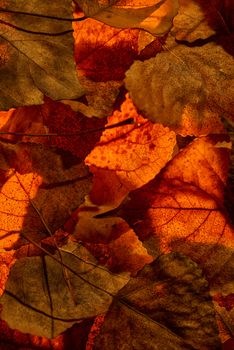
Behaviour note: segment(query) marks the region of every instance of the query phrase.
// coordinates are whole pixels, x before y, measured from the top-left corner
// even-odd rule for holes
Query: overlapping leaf
[[[3,310],[1,314],[2,319],[6,320],[11,328],[16,328],[24,332],[49,337],[53,337],[59,334],[76,322],[86,318],[90,318],[106,311],[111,303],[113,295],[127,283],[128,279],[126,275],[115,275],[111,274],[106,270],[95,265],[95,261],[84,247],[70,243],[61,250],[63,267],[55,259],[59,260],[59,254],[52,256],[25,258],[18,260],[12,268],[6,287],[5,292],[0,301],[3,306]]]
[[[125,82],[131,97],[138,108],[152,121],[162,123],[170,126],[183,135],[202,135],[212,133],[216,133],[222,129],[218,117],[224,114],[229,118],[233,118],[233,106],[232,97],[234,93],[233,87],[234,71],[234,61],[232,55],[227,52],[221,45],[211,42],[201,46],[188,47],[184,45],[178,45],[172,41],[169,45],[169,49],[160,53],[154,58],[142,62],[136,61],[127,72]]]
[[[82,241],[86,247],[98,260],[102,264],[112,271],[117,272],[130,272],[133,276],[147,264],[151,262],[152,258],[144,247],[142,243],[134,232],[123,219],[117,217],[103,218],[96,218],[92,216],[95,212],[88,211],[92,208],[80,207],[85,211],[81,211],[78,217],[78,223],[76,226],[73,236],[77,241]]]
[[[118,350],[125,347],[129,349],[157,349],[161,348],[166,350],[185,349],[220,349],[220,345],[218,337],[218,333],[213,306],[209,294],[207,281],[206,281],[197,265],[188,258],[178,253],[172,253],[161,257],[150,265],[145,267],[136,277],[131,279],[127,285],[119,292],[119,296],[124,303],[114,302],[107,314],[103,326],[99,335],[97,336],[94,347],[95,350],[104,349]],[[131,309],[126,306],[131,304]]]
[[[176,251],[183,252],[201,265],[208,279],[212,293],[219,292],[226,294],[234,292],[232,268],[234,262],[233,247],[233,230],[229,223],[222,204],[222,190],[225,173],[227,169],[227,164],[224,160],[230,151],[223,136],[210,137],[195,140],[187,149],[182,150],[172,161],[168,166],[162,176],[131,194],[131,200],[126,206],[125,216],[147,248],[149,253],[157,257],[161,252]],[[198,171],[193,165],[199,165]]]
[[[70,152],[77,157],[83,160],[93,148],[100,137],[102,131],[93,132],[93,129],[98,129],[105,125],[105,119],[101,120],[96,118],[85,118],[82,114],[73,112],[70,107],[45,97],[43,104],[39,106],[21,107],[16,109],[12,109],[7,112],[0,112],[0,130],[2,138],[15,142],[21,141],[25,142],[42,143],[51,146],[55,146],[60,149]],[[51,133],[56,134],[52,137],[46,135]],[[68,162],[70,157],[68,152],[66,156]],[[63,134],[63,136],[56,136],[57,133],[59,135]],[[41,134],[45,136],[42,136],[34,136]],[[33,137],[29,135],[34,135]]]
[[[108,120],[108,125],[116,123],[132,118],[133,124],[127,125],[104,131],[99,142],[88,156],[85,161],[94,175],[92,190],[90,194],[90,198],[93,203],[118,206],[126,195],[132,190],[143,185],[152,179],[164,166],[172,157],[176,143],[175,136],[173,132],[159,124],[154,124],[141,117],[137,112],[131,100],[127,97],[121,108],[121,111],[116,111]]]
[[[0,243],[2,248],[11,248],[18,244],[22,244],[23,240],[18,241],[22,231],[32,239],[39,240],[52,233],[57,229],[66,221],[73,209],[81,204],[86,194],[89,190],[91,181],[87,169],[79,159],[73,159],[73,164],[66,163],[67,159],[65,159],[54,150],[35,144],[23,144],[13,145],[1,142],[0,146],[1,150],[0,167],[2,176],[1,181],[0,205],[1,227],[0,226],[1,238]]]
[[[175,36],[177,40],[181,40],[191,42],[201,39],[206,39],[214,35],[221,34],[226,34],[232,31],[234,22],[232,16],[233,18],[233,3],[228,0],[210,0],[206,1],[192,0],[179,0],[180,5],[179,10],[173,21],[173,25],[172,32]]]
[[[102,117],[112,114],[113,105],[119,92],[119,89],[122,85],[126,70],[127,70],[137,57],[141,57],[144,52],[144,58],[151,57],[157,53],[160,49],[160,44],[159,40],[148,33],[135,29],[120,29],[111,27],[105,24],[89,18],[83,21],[74,23],[75,55],[76,66],[79,80],[85,90],[86,102],[65,100],[64,102],[70,105],[73,110],[79,111],[89,117],[93,116]],[[80,18],[80,14],[74,14]],[[145,49],[150,44],[147,51]]]
[[[1,84],[0,89],[1,93],[0,104],[0,110],[18,106],[40,104],[43,102],[43,94],[47,95],[56,100],[65,98],[70,99],[77,98],[83,95],[84,91],[77,78],[73,56],[73,43],[71,22],[67,21],[62,21],[39,17],[29,16],[4,12],[0,12],[0,70]],[[20,2],[16,0],[7,0],[0,3],[4,10],[9,10],[40,14],[42,15],[72,18],[72,8],[70,0],[63,1],[57,0],[52,2],[35,0],[28,2]],[[64,32],[64,34],[56,36],[42,35],[37,35],[16,29],[21,28],[30,31],[48,33],[53,33]]]
[[[96,0],[78,0],[77,2],[87,16],[91,17],[114,27],[123,28],[141,28],[146,30],[155,35],[162,35],[170,29],[172,18],[176,15],[178,8],[178,0],[139,0],[135,1],[131,0],[110,0],[106,1]]]

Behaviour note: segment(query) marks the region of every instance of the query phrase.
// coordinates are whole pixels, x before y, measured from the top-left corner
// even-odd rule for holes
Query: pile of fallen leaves
[[[232,349],[234,343],[234,231],[231,224],[234,199],[231,141],[234,121],[234,65],[233,54],[234,6],[231,0],[71,0],[38,1],[0,0],[0,281],[0,350],[115,350],[126,349],[201,350]]]

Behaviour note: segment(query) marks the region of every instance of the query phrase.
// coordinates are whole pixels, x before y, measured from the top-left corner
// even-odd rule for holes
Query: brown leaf
[[[117,350],[125,348],[130,349],[163,349],[168,350],[183,349],[220,349],[220,344],[213,305],[209,293],[207,282],[203,276],[202,272],[194,262],[181,254],[175,253],[163,255],[150,265],[145,267],[135,278],[131,278],[129,282],[119,293],[120,301],[113,303],[105,318],[104,323],[100,333],[95,340],[94,350],[105,349]]]
[[[1,296],[4,290],[6,281],[7,281],[9,275],[10,269],[10,268],[14,263],[15,262],[14,255],[14,251],[7,252],[3,251],[1,251],[0,256],[0,272],[1,270],[0,278],[0,296]]]
[[[157,0],[121,0],[107,1],[97,0],[93,1],[87,0],[78,0],[77,2],[87,16],[105,23],[114,27],[123,28],[141,28],[146,30],[155,35],[162,35],[170,29],[172,20],[178,9],[178,0],[165,0],[161,1]]]
[[[0,244],[2,248],[11,248],[26,241],[20,238],[20,234],[24,232],[24,234],[32,239],[40,240],[49,234],[54,233],[68,218],[73,210],[83,202],[84,196],[88,193],[90,186],[90,178],[87,169],[81,161],[77,158],[75,163],[68,166],[62,155],[57,154],[56,151],[37,144],[22,144],[13,145],[2,142],[0,144],[1,150],[0,167],[5,177],[2,181],[0,197],[1,237]]]
[[[206,39],[216,34],[229,34],[232,28],[232,23],[231,17],[234,9],[233,4],[228,0],[179,0],[180,7],[178,13],[175,17],[173,21],[173,27],[171,31],[173,35],[178,40],[185,40],[189,42],[193,42],[199,39]]]
[[[130,191],[139,187],[151,180],[165,165],[172,157],[176,143],[175,134],[162,126],[158,124],[154,124],[141,117],[137,112],[131,100],[127,97],[126,101],[122,104],[121,111],[115,111],[113,115],[108,120],[108,125],[120,122],[129,118],[133,118],[134,124],[118,127],[104,131],[99,142],[87,157],[85,163],[89,166],[92,173],[94,174],[93,185],[90,195],[91,201],[96,204],[103,205],[103,204],[116,207]]]
[[[5,292],[1,298],[0,301],[3,306],[1,316],[8,324],[12,329],[17,329],[23,332],[52,338],[64,331],[75,323],[84,319],[88,319],[106,311],[110,304],[114,295],[127,283],[129,279],[126,274],[113,275],[109,271],[99,267],[91,255],[84,247],[71,242],[60,250],[63,266],[59,262],[60,255],[57,253],[53,256],[23,258],[18,260],[11,270],[10,276],[7,282]],[[57,262],[52,258],[57,258]]]
[[[56,100],[61,99],[71,99],[80,97],[85,92],[77,79],[73,57],[73,46],[71,22],[54,20],[44,18],[1,12],[0,17],[1,21],[0,26],[0,57],[1,97],[0,108],[5,110],[15,106],[42,104],[44,94]],[[7,10],[21,11],[31,13],[39,13],[44,15],[72,18],[71,0],[62,1],[58,0],[52,2],[35,0],[28,2],[20,2],[16,0],[5,0],[2,7]],[[52,33],[68,31],[67,34],[57,36],[39,35],[35,35],[18,30],[14,26],[33,31],[47,33]]]
[[[234,230],[229,223],[222,204],[222,189],[225,181],[226,163],[225,159],[230,150],[226,148],[225,137],[221,136],[212,136],[196,140],[184,149],[169,163],[161,177],[155,179],[145,186],[131,194],[131,201],[125,205],[124,216],[143,242],[149,253],[156,258],[162,252],[176,251],[184,253],[202,266],[204,272],[209,282],[210,288],[213,294],[220,293],[226,294],[233,293],[233,273],[234,259],[233,250],[234,246],[233,239]]]
[[[233,118],[233,106],[232,97],[234,93],[233,88],[234,69],[233,61],[233,57],[225,51],[223,47],[211,42],[199,47],[189,47],[168,41],[166,45],[167,50],[158,54],[155,58],[152,58],[143,62],[136,61],[127,72],[125,83],[136,106],[151,120],[155,122],[160,122],[166,125],[170,125],[177,132],[183,135],[201,135],[212,133],[222,132],[223,128],[219,121],[218,117],[224,114],[229,118]]]

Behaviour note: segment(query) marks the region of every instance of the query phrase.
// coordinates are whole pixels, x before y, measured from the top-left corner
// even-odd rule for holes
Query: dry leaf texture
[[[215,319],[215,313],[209,293],[207,281],[202,275],[202,272],[194,262],[187,257],[177,253],[164,255],[151,264],[147,266],[119,292],[119,297],[123,300],[123,304],[114,302],[107,314],[102,328],[100,333],[96,339],[94,349],[121,349],[125,347],[128,349],[163,349],[167,350],[188,349],[220,349],[217,326]],[[129,304],[131,308],[127,307]]]
[[[87,16],[91,17],[114,27],[123,28],[141,28],[146,30],[155,35],[162,35],[168,31],[172,24],[172,20],[178,10],[178,0],[136,0],[110,0],[104,2],[101,0],[78,0],[77,2]]]
[[[228,145],[222,142],[222,136],[216,136],[212,141],[212,136],[196,140],[189,146],[180,152],[168,165],[162,175],[131,194],[131,201],[126,205],[124,217],[131,225],[148,250],[149,254],[157,258],[162,252],[177,251],[182,252],[201,265],[208,280],[212,293],[219,292],[226,294],[233,293],[233,266],[234,262],[233,253],[233,228],[230,226],[222,204],[222,193],[218,195],[217,191],[222,192],[223,185],[222,175],[225,171],[225,162],[216,162],[229,153]],[[208,161],[206,149],[211,151],[211,157]],[[199,163],[199,171],[192,166]],[[182,161],[185,154],[186,162]]]
[[[90,196],[93,203],[102,204],[111,204],[118,206],[125,196],[132,190],[141,186],[151,180],[164,166],[171,158],[173,154],[176,142],[174,133],[161,125],[151,123],[139,115],[131,100],[127,97],[126,101],[122,104],[121,111],[116,111],[108,120],[107,126],[132,118],[133,124],[127,125],[104,131],[99,142],[88,156],[85,161],[94,175],[92,190]]]
[[[8,109],[12,107],[38,104],[42,103],[44,94],[56,100],[61,99],[71,99],[80,97],[84,92],[77,78],[75,66],[73,58],[73,43],[71,22],[62,21],[57,21],[44,18],[0,12],[0,64],[1,90],[0,108],[4,110]],[[63,1],[57,0],[50,2],[35,0],[28,2],[13,0],[5,0],[2,7],[7,10],[21,11],[31,13],[39,13],[43,15],[59,16],[67,18],[71,18],[72,14],[72,8],[70,0]],[[17,29],[16,27],[32,31],[47,33],[68,32],[58,36],[40,35],[35,35]]]
[[[180,127],[186,122],[182,119],[191,118],[194,129],[190,129],[189,134],[196,134],[213,133],[217,132],[217,122],[213,123],[213,118],[223,114],[233,118],[233,104],[234,86],[233,82],[234,74],[234,59],[221,45],[211,42],[200,47],[187,47],[184,45],[173,44],[166,50],[160,53],[154,58],[142,62],[136,61],[127,72],[125,82],[131,97],[136,105],[150,120],[168,125],[183,134],[186,132]]]

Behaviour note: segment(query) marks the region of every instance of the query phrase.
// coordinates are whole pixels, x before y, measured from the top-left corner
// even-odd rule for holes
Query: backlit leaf
[[[177,251],[185,254],[201,265],[208,280],[212,293],[233,293],[234,289],[233,281],[234,249],[233,236],[234,232],[228,221],[222,202],[222,191],[226,164],[224,160],[230,150],[224,144],[222,145],[223,136],[210,137],[197,139],[189,146],[180,152],[169,164],[162,176],[155,179],[145,186],[131,194],[131,201],[126,204],[124,216],[144,244],[150,254],[156,258],[163,252]],[[198,168],[193,166],[197,164]]]
[[[7,112],[0,112],[0,132],[2,132],[1,138],[7,139],[15,143],[21,141],[26,142],[41,143],[59,148],[70,152],[77,157],[83,159],[88,155],[100,138],[101,131],[93,132],[93,129],[97,129],[104,126],[105,122],[105,119],[101,120],[96,118],[85,118],[81,113],[76,113],[68,106],[45,97],[42,105],[36,106],[20,107],[16,109],[12,109]],[[49,137],[35,136],[33,137],[25,135],[17,135],[18,133],[35,135],[40,134],[45,135],[49,133],[62,134],[65,136]],[[77,133],[77,135],[70,136],[71,133]],[[69,163],[69,154],[68,152],[67,157]],[[9,136],[8,132],[12,133]]]
[[[112,26],[120,28],[141,28],[146,30],[155,35],[162,35],[170,29],[172,20],[178,9],[178,0],[136,0],[109,0],[105,1],[99,0],[78,0],[77,2],[81,7],[86,15]]]
[[[132,118],[134,124],[118,127],[104,131],[99,142],[88,156],[85,161],[94,175],[92,190],[90,196],[92,202],[101,205],[101,204],[118,206],[123,199],[130,191],[139,187],[151,180],[165,165],[172,157],[176,143],[174,132],[158,124],[153,124],[142,117],[137,113],[136,109],[131,100],[127,97],[126,101],[122,104],[121,111],[116,111],[112,116],[108,118],[108,125],[116,123]]]
[[[98,260],[102,264],[112,271],[117,272],[130,272],[133,276],[147,264],[151,262],[152,258],[147,251],[135,233],[123,219],[117,217],[103,218],[96,218],[91,214],[96,215],[98,212],[88,210],[92,208],[86,208],[81,206],[77,224],[73,236],[77,241],[82,241],[85,246]]]
[[[0,231],[1,235],[0,244],[1,248],[13,248],[16,244],[22,244],[25,240],[20,238],[20,233],[23,232],[32,239],[39,240],[58,229],[68,218],[73,210],[83,202],[84,196],[88,193],[90,186],[90,179],[87,169],[79,159],[75,158],[76,162],[67,166],[63,157],[56,153],[56,151],[36,144],[23,144],[13,145],[2,142],[0,143],[1,151],[0,166],[3,176],[1,182],[0,205],[0,214],[1,222]]]

